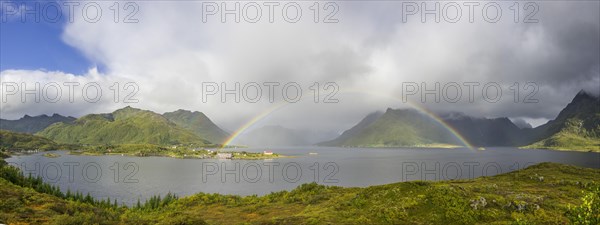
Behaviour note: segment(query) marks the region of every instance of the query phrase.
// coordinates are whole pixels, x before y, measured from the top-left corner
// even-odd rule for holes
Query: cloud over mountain
[[[98,82],[107,95],[100,102],[90,103],[83,101],[50,103],[20,102],[18,96],[12,96],[0,109],[3,118],[18,118],[25,114],[59,113],[63,115],[80,116],[89,113],[114,110],[129,104],[113,102],[110,87],[115,83],[135,82],[139,87],[134,106],[162,113],[182,108],[204,112],[225,128],[233,130],[283,101],[281,89],[276,90],[274,104],[265,97],[257,103],[227,101],[223,103],[218,95],[205,102],[201,100],[203,82],[225,83],[232,89],[235,83],[264,82],[298,83],[302,88],[304,98],[298,103],[288,104],[275,110],[257,124],[279,124],[292,128],[306,128],[343,131],[368,112],[387,107],[411,107],[401,101],[402,83],[412,82],[433,88],[436,82],[442,84],[472,82],[480,82],[473,102],[468,101],[464,85],[461,100],[455,103],[446,101],[434,102],[431,95],[424,106],[435,111],[461,111],[474,116],[505,117],[524,119],[553,119],[576,92],[582,89],[600,93],[600,35],[598,2],[539,2],[538,23],[514,23],[508,3],[500,3],[504,10],[502,19],[497,23],[484,22],[478,13],[473,23],[468,22],[464,8],[463,17],[458,23],[432,22],[421,23],[418,14],[402,22],[402,2],[339,2],[338,23],[316,23],[312,21],[308,3],[300,3],[304,10],[303,19],[297,23],[284,22],[280,16],[272,23],[262,21],[257,23],[233,22],[221,23],[217,17],[202,23],[202,3],[181,1],[173,2],[139,2],[138,24],[115,23],[108,18],[92,24],[78,18],[64,26],[63,40],[78,50],[92,61],[106,69],[100,72],[94,69],[85,74],[66,74],[60,71],[4,70],[1,75],[2,82],[63,82],[77,81],[83,83]],[[482,98],[481,86],[492,81],[499,84],[504,92],[499,102],[489,103]],[[340,88],[336,96],[340,103],[326,104],[321,102],[327,93],[322,86],[328,82],[336,82]],[[524,88],[530,81],[538,87],[534,96],[538,103],[522,103],[523,99],[534,90]],[[320,102],[314,104],[311,87],[317,81],[320,85]],[[516,104],[510,88],[515,83],[519,83],[520,95]],[[420,95],[414,95],[411,100],[420,102]]]

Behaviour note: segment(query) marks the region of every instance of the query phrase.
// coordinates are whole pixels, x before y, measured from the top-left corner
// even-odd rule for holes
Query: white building
[[[217,158],[220,159],[232,159],[233,155],[232,153],[217,153]]]

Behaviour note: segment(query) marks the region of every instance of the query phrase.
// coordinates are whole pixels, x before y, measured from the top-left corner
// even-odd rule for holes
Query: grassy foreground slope
[[[67,200],[48,194],[40,193],[30,188],[26,188],[18,186],[4,179],[0,178],[0,195],[2,199],[0,202],[0,223],[7,224],[80,224],[114,220],[112,221],[118,221],[120,213],[115,210],[111,210],[98,207],[85,203]]]
[[[360,188],[331,187],[314,184],[305,184],[291,191],[276,192],[261,197],[253,196],[246,197],[201,193],[148,207],[102,207],[38,193],[30,188],[15,185],[0,177],[0,223],[21,223],[77,224],[83,221],[102,224],[200,224],[205,222],[209,224],[434,224],[560,224],[581,221],[585,224],[597,224],[600,220],[600,191],[597,187],[600,176],[600,170],[582,168],[552,163],[543,163],[526,169],[492,177],[483,177],[471,180],[431,182],[414,181]]]

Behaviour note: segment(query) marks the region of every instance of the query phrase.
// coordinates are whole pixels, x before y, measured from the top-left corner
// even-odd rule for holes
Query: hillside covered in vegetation
[[[570,150],[591,151],[600,152],[600,98],[593,96],[582,91],[560,112],[556,119],[536,128],[537,141],[524,148],[538,148],[560,150]]]
[[[204,113],[196,111],[192,112],[187,110],[180,110],[165,113],[162,115],[170,121],[183,128],[188,130],[201,137],[215,144],[222,144],[230,135],[211,121]]]
[[[46,138],[41,137],[30,134],[13,132],[5,130],[0,130],[0,150],[18,150],[16,151],[25,150],[57,150],[64,149],[69,147],[69,145],[62,145],[55,142]]]
[[[90,114],[80,118],[70,123],[56,123],[37,133],[37,135],[53,140],[59,143],[95,145],[116,144],[150,144],[157,145],[194,144],[208,145],[210,142],[197,135],[192,132],[178,126],[163,116],[151,111],[127,107],[107,114]]]
[[[433,119],[415,110],[409,109],[394,109],[388,108],[384,114],[374,113],[369,115],[355,126],[334,140],[322,143],[320,145],[329,146],[366,147],[412,147],[437,145],[447,145],[457,146],[461,143],[446,129]]]
[[[555,118],[536,128],[520,128],[507,118],[475,118],[463,114],[440,116],[443,123],[447,124],[455,130],[470,143],[475,146],[509,146],[527,148],[600,152],[600,97],[581,91],[560,112]],[[458,141],[440,121],[435,120],[421,112],[409,109],[387,109],[385,113],[376,112],[368,115],[353,127],[345,131],[336,139],[318,144],[323,146],[362,147],[450,147],[465,144]]]

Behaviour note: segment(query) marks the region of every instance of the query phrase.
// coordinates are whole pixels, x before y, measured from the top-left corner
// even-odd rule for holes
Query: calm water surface
[[[488,176],[511,171],[541,162],[556,162],[592,168],[600,168],[600,153],[567,152],[544,150],[522,150],[514,148],[489,148],[483,152],[466,149],[404,149],[388,148],[384,149],[319,147],[309,147],[290,147],[268,148],[276,153],[294,157],[269,160],[178,159],[163,157],[92,156],[75,156],[61,151],[55,152],[62,156],[55,158],[44,157],[42,153],[8,158],[6,161],[35,176],[42,176],[45,181],[59,186],[64,192],[68,189],[88,193],[97,198],[110,197],[126,204],[134,204],[138,199],[143,200],[153,195],[170,193],[175,193],[179,196],[187,196],[199,192],[244,195],[263,195],[274,191],[289,190],[308,182],[349,187],[362,187],[411,180],[442,180]],[[249,148],[242,150],[250,152],[261,152],[267,148]]]

